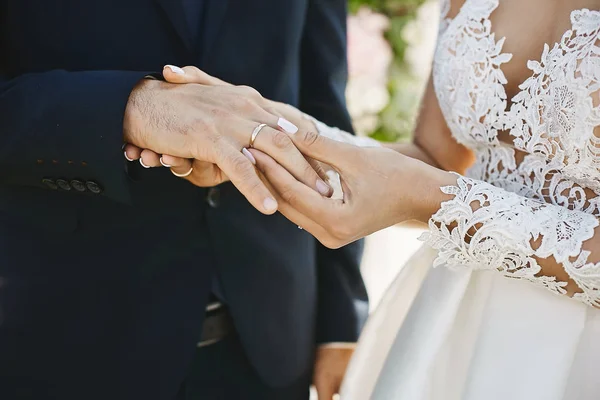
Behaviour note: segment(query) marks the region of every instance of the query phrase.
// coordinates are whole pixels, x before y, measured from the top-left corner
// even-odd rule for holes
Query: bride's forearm
[[[334,140],[352,144],[361,147],[383,146],[413,159],[419,160],[431,166],[443,169],[439,163],[423,147],[416,142],[406,143],[390,143],[380,142],[369,137],[359,137],[343,131],[335,127],[331,127],[304,113],[303,118],[312,124],[312,129],[315,129],[319,134]]]
[[[431,166],[439,168],[439,164],[423,149],[415,143],[382,143],[383,146],[404,155],[421,161]]]
[[[408,212],[411,220],[426,224],[434,213],[436,213],[444,202],[449,200],[453,197],[442,192],[441,187],[452,185],[456,185],[457,179],[456,175],[443,170],[428,164],[427,162],[416,157],[411,157],[409,154],[401,153],[409,159],[398,155],[400,163],[398,168],[403,170],[396,177],[397,182],[392,185],[396,189],[395,194],[398,198],[397,204],[402,208],[410,207],[410,209],[399,210],[404,216]],[[405,223],[406,219],[397,221]]]

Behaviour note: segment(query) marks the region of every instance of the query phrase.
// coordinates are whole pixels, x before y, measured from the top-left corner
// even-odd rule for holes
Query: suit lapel
[[[205,61],[211,50],[218,36],[219,31],[224,22],[230,0],[206,0],[206,9],[204,17],[203,44],[202,60]]]
[[[170,21],[179,37],[183,42],[189,51],[193,51],[193,37],[186,20],[183,7],[180,0],[155,0],[163,10]],[[217,2],[224,1],[222,0],[217,0]]]

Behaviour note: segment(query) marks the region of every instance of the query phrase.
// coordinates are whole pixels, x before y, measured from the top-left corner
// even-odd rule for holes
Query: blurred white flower
[[[431,72],[431,63],[437,39],[439,19],[440,17],[440,6],[439,1],[431,0],[424,3],[417,11],[415,19],[406,24],[401,35],[408,44],[408,48],[406,49],[404,61],[408,64],[412,74],[416,77],[422,80],[426,80]]]
[[[389,20],[386,16],[374,12],[368,8],[362,7],[356,15],[348,16],[348,52],[349,80],[346,93],[348,108],[353,120],[354,126],[358,134],[366,135],[374,131],[378,124],[378,113],[385,108],[390,99],[387,86],[388,82],[388,71],[393,59],[393,54],[391,46],[385,39],[384,34],[389,27]]]

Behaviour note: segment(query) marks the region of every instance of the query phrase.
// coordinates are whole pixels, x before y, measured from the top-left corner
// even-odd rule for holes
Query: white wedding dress
[[[503,52],[504,39],[496,40],[490,17],[499,5],[499,0],[467,0],[455,17],[443,20],[434,61],[433,79],[440,107],[455,140],[473,150],[477,161],[455,187],[442,188],[447,193],[456,195],[433,216],[424,239],[428,245],[420,250],[402,271],[366,327],[342,389],[342,400],[392,399],[417,400],[600,400],[600,331],[600,278],[599,249],[590,246],[600,215],[600,133],[594,129],[600,125],[600,12],[583,9],[571,12],[571,27],[556,44],[546,45],[539,60],[527,63],[531,73],[516,96],[508,101],[505,91],[506,80],[501,68],[512,56]],[[539,276],[538,260],[553,257],[582,291],[573,298],[566,296],[563,282],[556,278]],[[510,134],[508,141],[500,138],[502,131]]]

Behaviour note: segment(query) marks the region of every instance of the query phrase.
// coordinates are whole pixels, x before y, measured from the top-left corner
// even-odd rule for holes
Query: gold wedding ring
[[[184,178],[190,175],[192,172],[194,168],[192,166],[189,171],[185,173],[181,174],[177,173],[171,169],[171,173],[177,177],[182,178]]]
[[[253,131],[251,136],[250,143],[249,147],[252,148],[254,147],[254,143],[257,137],[263,128],[267,126],[267,124],[263,124],[265,123],[258,125]]]

